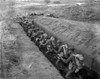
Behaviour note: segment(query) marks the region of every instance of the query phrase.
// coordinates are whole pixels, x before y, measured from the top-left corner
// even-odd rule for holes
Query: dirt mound
[[[95,25],[90,24],[81,22],[72,21],[68,20],[58,19],[43,17],[39,17],[35,19],[35,23],[45,30],[47,32],[50,34],[54,35],[55,36],[64,42],[70,44],[68,45],[73,45],[78,51],[79,53],[79,51],[84,54],[85,58],[85,62],[86,66],[87,66],[100,73],[100,68],[99,70],[100,63],[100,59],[99,61],[100,57],[99,51],[100,45],[99,37],[100,35],[98,30],[98,35],[96,35],[97,27],[96,29]]]

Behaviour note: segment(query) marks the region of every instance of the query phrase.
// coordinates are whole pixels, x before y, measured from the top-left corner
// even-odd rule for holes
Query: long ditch
[[[32,40],[27,32],[28,32],[29,28],[31,25],[24,24],[23,22],[19,22],[19,23],[23,28],[26,33],[26,34],[30,39],[30,40],[34,42],[40,50],[45,56],[45,57],[49,58],[48,59],[56,68],[63,77],[65,79],[66,79],[65,75],[67,72],[66,71],[67,67],[66,69],[67,66],[62,62],[60,62],[57,66],[56,62],[58,59],[57,54],[53,53],[51,53],[48,55],[44,52],[46,52],[45,47],[40,48],[39,46],[40,45],[36,43],[35,40]],[[72,74],[71,79],[81,79],[77,77],[79,76],[80,74],[83,78],[84,79],[95,79],[93,78],[98,79],[98,74],[95,72],[91,70],[88,69],[90,68],[85,67],[81,70],[79,70],[81,71],[76,74],[74,72],[73,75]],[[54,35],[49,33],[48,32],[48,31],[40,26],[36,23],[35,24],[33,20],[32,23],[33,21],[33,25],[32,29],[39,28],[39,29],[45,31],[43,32],[47,33],[48,36],[53,36],[61,41],[61,40]],[[91,74],[90,76],[88,74],[90,73]],[[95,75],[93,76],[91,78],[91,76],[92,75]],[[34,37],[34,39],[35,39],[35,38]]]

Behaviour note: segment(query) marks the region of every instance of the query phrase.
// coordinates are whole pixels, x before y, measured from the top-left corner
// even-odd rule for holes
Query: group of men
[[[55,65],[58,66],[59,66],[59,63],[62,62],[65,64],[66,64],[66,68],[65,70],[66,72],[65,77],[67,78],[71,77],[70,76],[73,72],[77,73],[84,65],[84,59],[83,55],[76,52],[75,53],[75,48],[73,47],[68,46],[68,44],[65,44],[55,37],[46,33],[42,28],[40,28],[34,24],[34,21],[28,21],[28,19],[24,17],[21,18],[22,21],[18,23],[23,27],[23,28],[27,35],[31,40],[32,41],[39,47],[40,51],[41,51],[52,60],[50,61],[53,62],[53,58],[51,57],[55,57],[56,59]]]

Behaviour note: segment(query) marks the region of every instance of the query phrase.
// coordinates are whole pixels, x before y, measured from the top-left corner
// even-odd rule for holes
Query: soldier
[[[59,47],[58,42],[58,40],[52,36],[51,38],[50,36],[50,40],[49,38],[44,45],[46,45],[50,44],[52,47],[55,53],[56,52],[57,52]],[[57,41],[57,42],[56,43],[56,41]],[[59,43],[60,43],[60,42],[59,41]]]
[[[37,32],[39,33],[35,36],[39,36],[38,37],[36,40],[36,42],[40,43],[40,41],[42,41],[45,33],[43,31],[39,31],[41,32]]]
[[[37,30],[37,35],[34,37],[38,37],[45,32],[41,31],[43,30],[39,30],[38,32]]]
[[[58,55],[58,52],[60,48],[60,47],[62,44],[63,43],[59,40],[57,40],[57,42],[55,50]]]
[[[35,27],[34,29],[33,26],[34,25],[27,27],[27,33],[29,33],[29,34],[33,31],[38,31],[40,29]]]
[[[27,26],[29,26],[33,23],[31,21],[28,21]]]
[[[53,37],[49,37],[51,38],[47,39],[46,43],[42,44],[46,47],[45,50],[46,48],[46,53],[45,51],[46,57],[47,55],[51,62],[52,60],[52,64],[53,62],[54,64],[57,59],[56,54],[55,52],[54,49],[52,42],[53,43],[55,38]]]
[[[45,43],[41,44],[45,46],[48,44],[51,44],[52,38],[51,36],[50,39],[45,38],[47,39]]]
[[[58,40],[54,37],[52,36],[48,42],[50,41],[50,43],[52,46],[55,52],[58,51],[59,45],[58,44]]]
[[[68,57],[68,45],[66,44],[64,44],[60,46],[58,51],[56,51],[58,56],[58,61],[57,59],[56,64],[58,64],[61,59],[64,63],[65,59],[69,58]]]
[[[47,51],[44,53],[47,54],[53,51],[53,49],[51,45],[49,43],[46,47]],[[52,53],[52,55],[53,55],[53,54]]]
[[[31,36],[33,32],[35,35],[40,29],[39,28],[35,28],[33,29],[28,29],[28,36]]]
[[[35,31],[34,29],[30,35],[31,40],[35,42],[37,34],[39,31],[39,29],[36,29]]]
[[[31,23],[26,27],[29,29],[34,29],[36,27]]]
[[[23,20],[21,26],[25,29],[27,27],[26,23],[27,25],[27,21],[25,20],[24,22]]]
[[[48,34],[44,33],[41,38],[41,41],[38,43],[40,43],[39,47],[41,47],[41,44],[42,46],[44,42],[46,42],[47,35]]]
[[[52,63],[55,63],[56,59],[55,57],[56,53],[55,55],[53,48],[52,49],[52,45],[48,44],[46,46],[46,51],[44,52],[46,56],[50,59],[51,62],[52,60]]]
[[[27,32],[28,28],[27,27],[28,21],[26,20],[24,21],[22,26],[25,32]]]
[[[28,19],[26,17],[23,21],[23,23],[27,25],[28,23]]]
[[[38,32],[40,29],[37,27],[33,29],[34,32]]]
[[[54,41],[54,37],[50,37],[50,39],[47,39],[46,43],[42,44],[47,47],[48,47],[48,45],[50,49],[45,53],[47,54],[50,52],[48,51],[53,51],[53,43],[52,42]],[[48,49],[49,48],[47,48],[47,49]]]
[[[37,32],[37,35],[35,35],[35,39],[36,37],[35,41],[36,45],[40,45],[39,44],[40,39],[41,41],[42,35],[45,33],[41,30]]]
[[[32,33],[30,35],[31,41],[34,41],[35,40],[35,36],[36,34],[33,30]]]
[[[67,79],[73,72],[77,73],[81,68],[82,70],[82,68],[84,65],[84,58],[82,54],[80,54],[72,53],[68,59],[67,59],[65,63],[68,64],[68,71],[66,75],[65,75]]]
[[[26,22],[26,17],[24,15],[21,19],[21,22],[24,22],[22,23]]]
[[[27,36],[31,37],[30,36],[32,35],[33,29],[28,29],[27,34]]]
[[[39,43],[39,48],[42,52],[43,48],[45,51],[46,49],[45,46],[46,48],[45,44],[47,40],[48,38],[49,40],[49,38],[45,32],[42,36],[41,41]]]

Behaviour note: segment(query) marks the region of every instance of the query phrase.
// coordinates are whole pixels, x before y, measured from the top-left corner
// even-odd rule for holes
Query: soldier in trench
[[[58,56],[58,60],[57,60],[56,64],[58,64],[60,60],[65,61],[66,58],[68,58],[68,45],[66,44],[64,44],[60,46],[58,51],[56,51]]]
[[[40,29],[38,28],[34,28],[36,29],[33,29],[30,35],[31,41],[34,41],[35,43],[35,39],[37,34]]]
[[[58,51],[60,45],[60,41],[59,43],[60,40],[56,40],[58,39],[52,36],[47,42],[46,44],[50,43],[55,53],[57,52],[55,51]]]
[[[54,43],[56,42],[54,41],[55,39],[54,37],[52,37],[46,41],[46,43],[43,45],[46,46],[47,51],[45,53],[47,57],[49,58],[52,63],[56,65],[57,69],[59,69],[61,73],[64,74],[66,73],[66,66],[62,65],[65,64],[63,63],[64,61],[63,62],[61,61],[61,57],[62,57],[62,59],[65,59],[63,58],[64,56],[63,55],[67,54],[65,52],[67,51],[65,49],[67,48],[66,43],[65,46],[63,46],[61,45],[61,47],[59,47],[59,52],[61,51],[61,49],[63,50],[63,52],[61,52],[62,56],[61,57],[60,56],[58,56],[59,53],[57,51],[55,52],[56,49],[54,49],[54,45],[55,45]],[[57,63],[57,61],[60,61]],[[57,42],[60,43],[60,42]],[[58,44],[58,45],[60,45]],[[63,49],[62,48],[63,47]],[[64,48],[64,47],[66,47]],[[64,52],[64,53],[63,53]],[[56,63],[56,64],[55,63]]]
[[[42,41],[42,36],[43,38],[44,30],[43,32],[42,30],[38,32],[36,36],[35,43],[38,47],[40,45],[40,41]]]
[[[28,32],[29,29],[35,29],[35,26],[30,22],[29,22],[25,25],[28,26],[24,28],[26,33],[27,32]]]
[[[28,35],[30,37],[32,34],[33,29],[28,29],[27,33],[27,37]]]
[[[55,63],[57,59],[56,54],[54,50],[52,42],[54,41],[54,37],[52,35],[51,37],[47,39],[45,43],[41,44],[45,47],[46,51],[44,52],[47,57],[49,58],[52,63]]]
[[[43,35],[44,33],[41,29],[36,33],[35,38],[35,44],[38,40],[40,36],[41,38],[42,33]]]
[[[31,24],[27,26],[27,29],[35,29],[36,28],[35,25]]]
[[[47,39],[49,39],[48,35],[45,33],[41,36],[41,38],[39,42],[39,47],[40,51],[41,51],[45,52],[46,50],[46,46],[44,44],[46,43]]]
[[[68,71],[65,76],[67,77],[65,78],[69,78],[72,73],[76,73],[80,71],[79,70],[83,68],[84,64],[84,58],[82,54],[73,53],[69,56],[71,57],[67,57],[69,58],[64,62],[67,64],[68,64]]]
[[[30,37],[33,35],[31,34],[37,32],[38,28],[37,29],[34,25],[34,28],[29,28],[27,32],[27,35]],[[34,31],[35,31],[36,32],[34,32]]]
[[[47,54],[48,54],[50,50],[51,51],[53,50],[52,42],[54,38],[55,37],[50,37],[50,39],[47,39],[45,43],[43,44],[48,50],[48,51],[44,53]],[[52,49],[50,49],[50,48],[51,48]]]

